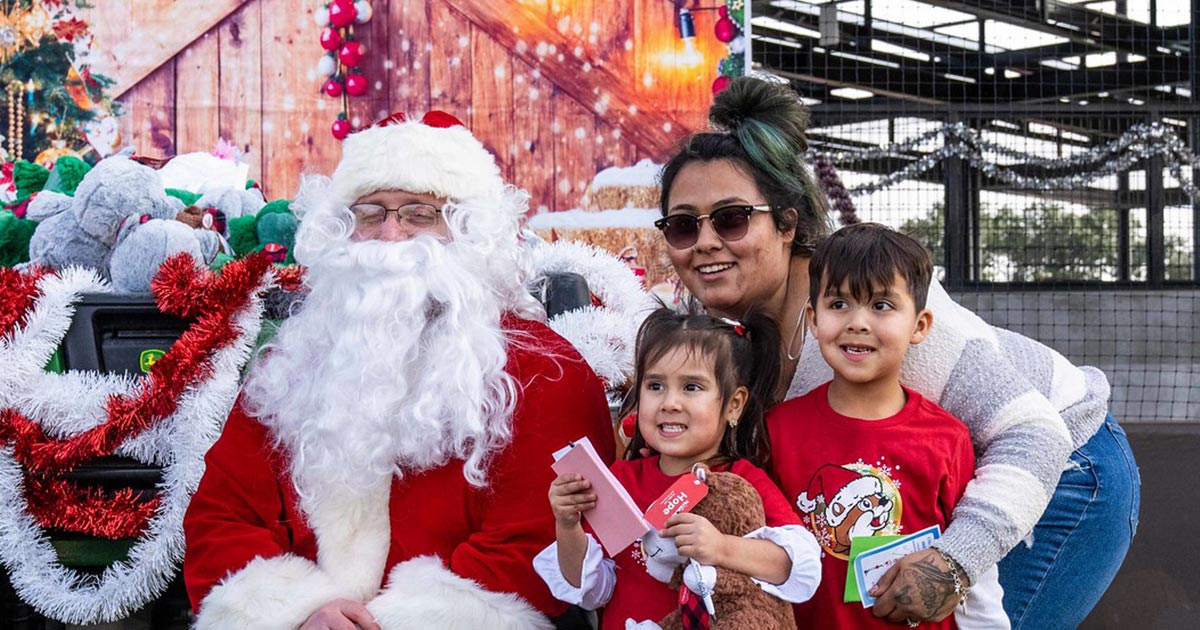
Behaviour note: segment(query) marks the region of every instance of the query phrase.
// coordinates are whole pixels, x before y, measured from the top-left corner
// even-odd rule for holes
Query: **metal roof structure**
[[[954,102],[1027,104],[1086,99],[1096,102],[1190,101],[1189,58],[1191,31],[1187,2],[1175,2],[1164,25],[1156,15],[1127,16],[1131,5],[1159,8],[1170,0],[1080,1],[1050,0],[755,0],[752,25],[755,58],[770,70],[795,80],[808,97],[826,101],[838,87],[855,87],[889,98],[926,103]],[[827,24],[836,10],[836,33]],[[822,22],[828,31],[822,38]]]
[[[1064,124],[1083,136],[1064,140],[1084,145],[1128,127],[1132,118],[1144,120],[1146,112],[1195,112],[1193,88],[1192,46],[1191,1],[1177,0],[753,0],[752,11],[753,58],[762,69],[786,78],[826,120],[873,118],[872,112],[976,111],[1040,112],[1050,124]]]

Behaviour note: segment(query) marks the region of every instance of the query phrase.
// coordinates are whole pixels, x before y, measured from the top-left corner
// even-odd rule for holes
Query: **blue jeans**
[[[1063,472],[1056,490],[1045,512],[1035,527],[1031,546],[1021,541],[999,564],[1000,581],[1004,591],[1003,604],[1015,630],[1063,630],[1077,628],[1100,599],[1120,567],[1137,529],[1140,500],[1140,476],[1124,431],[1110,414],[1093,437],[1071,455],[1069,468]]]

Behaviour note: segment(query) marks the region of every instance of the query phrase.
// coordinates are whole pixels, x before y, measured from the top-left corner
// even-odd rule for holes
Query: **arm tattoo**
[[[923,607],[923,614],[927,617],[931,616],[943,607],[954,595],[954,582],[952,576],[944,572],[930,560],[923,560],[912,565],[908,572],[920,595]]]
[[[907,606],[913,603],[912,597],[909,594],[910,586],[906,584],[897,591],[896,598],[897,603]]]

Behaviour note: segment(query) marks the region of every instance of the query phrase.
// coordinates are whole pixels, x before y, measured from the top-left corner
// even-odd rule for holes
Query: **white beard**
[[[464,476],[472,485],[485,486],[488,459],[511,438],[511,418],[518,392],[516,381],[503,370],[507,359],[506,335],[499,324],[503,301],[488,286],[487,257],[463,242],[442,243],[425,235],[402,243],[339,241],[309,248],[307,282],[311,290],[301,311],[285,321],[243,390],[248,411],[258,416],[293,458],[292,477],[302,497],[324,489],[364,493],[381,483],[442,465],[454,458],[464,461]]]

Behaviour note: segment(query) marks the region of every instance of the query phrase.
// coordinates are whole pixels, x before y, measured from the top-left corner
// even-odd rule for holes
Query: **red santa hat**
[[[830,464],[826,464],[820,468],[810,481],[808,489],[798,497],[797,504],[804,512],[812,513],[819,503],[826,503],[825,520],[830,526],[836,527],[844,521],[850,510],[861,499],[882,493],[882,483],[875,477]],[[835,505],[842,509],[834,509]]]
[[[352,134],[343,141],[343,156],[332,177],[334,192],[339,202],[347,204],[364,195],[381,190],[404,190],[417,193],[428,193],[458,201],[468,201],[492,198],[503,191],[504,183],[494,157],[457,118],[444,112],[433,110],[420,119],[411,118],[401,113],[393,114],[370,127]]]

